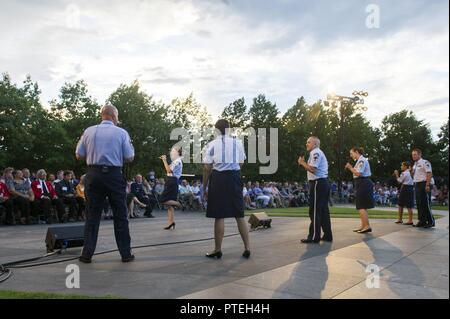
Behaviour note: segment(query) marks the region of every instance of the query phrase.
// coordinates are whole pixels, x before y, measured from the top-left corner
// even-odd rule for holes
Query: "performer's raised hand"
[[[300,156],[298,160],[298,163],[300,166],[304,166],[306,163],[304,156]]]
[[[167,160],[167,156],[166,155],[162,155],[159,157],[162,161],[166,161]]]
[[[350,163],[348,163],[345,165],[345,169],[351,170],[353,167]]]

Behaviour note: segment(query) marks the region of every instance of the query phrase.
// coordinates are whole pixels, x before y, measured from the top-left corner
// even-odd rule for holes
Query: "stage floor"
[[[437,228],[430,230],[420,230],[394,224],[392,220],[372,220],[373,233],[368,235],[355,234],[351,230],[360,225],[357,219],[332,219],[335,242],[316,245],[304,245],[299,242],[307,233],[309,220],[302,218],[273,218],[273,228],[251,232],[252,257],[248,260],[241,257],[243,247],[239,235],[224,239],[222,260],[210,260],[203,256],[213,248],[213,240],[199,242],[139,249],[133,250],[137,261],[123,265],[117,252],[94,257],[93,264],[80,264],[76,261],[24,269],[15,269],[12,277],[0,285],[0,290],[52,292],[99,296],[112,295],[127,298],[449,298],[449,262],[448,211],[445,217],[437,221]],[[176,230],[168,231],[162,229],[166,223],[166,212],[158,211],[153,219],[133,219],[130,223],[133,246],[209,238],[213,235],[213,220],[207,219],[202,213],[176,212]],[[44,241],[47,229],[46,225],[0,227],[0,263],[38,256],[45,253]],[[102,221],[98,243],[97,252],[116,248],[111,221]],[[80,266],[80,289],[66,289],[66,265],[74,263]],[[380,288],[366,288],[366,268],[367,264],[375,264],[381,269]],[[237,229],[234,220],[226,220],[226,234],[236,233]],[[67,251],[64,256],[78,256],[81,249],[74,248]]]

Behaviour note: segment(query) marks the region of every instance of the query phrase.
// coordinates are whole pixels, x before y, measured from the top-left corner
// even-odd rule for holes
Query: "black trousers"
[[[331,222],[329,209],[328,205],[330,193],[330,187],[328,179],[319,179],[314,181],[310,181],[309,212],[311,223],[309,228],[309,232],[308,239],[316,241],[319,241],[321,237],[321,230],[323,230],[324,236],[323,234],[324,239],[331,241],[333,239],[331,227]]]
[[[85,199],[81,197],[76,197],[77,206],[78,212],[78,217],[82,217],[84,212],[85,212],[85,207],[86,207],[85,203]]]
[[[435,221],[431,209],[431,199],[430,194],[426,192],[426,182],[419,182],[414,185],[415,190],[416,202],[418,213],[419,224],[428,225],[434,225]]]
[[[52,206],[54,206],[57,212],[57,214],[60,221],[64,214],[64,207],[62,202],[60,198],[51,199],[47,198],[41,199],[43,198],[39,199],[35,199],[33,203],[33,215],[38,216],[42,212],[48,222],[51,215],[51,210]]]
[[[11,224],[14,223],[13,205],[13,201],[10,199],[8,199],[0,203],[0,206],[4,207],[4,208],[6,212],[6,220],[5,220],[7,224]]]
[[[31,203],[28,199],[18,196],[14,198],[13,201],[14,206],[18,208],[20,212],[20,217],[23,218],[28,218],[30,217],[31,209]]]
[[[70,216],[75,218],[78,217],[78,206],[76,197],[62,197],[61,200],[65,207],[69,207],[69,214]]]
[[[99,168],[89,168],[85,178],[86,215],[85,230],[85,240],[82,255],[87,258],[91,258],[95,251],[101,217],[105,202],[107,196],[112,209],[116,242],[122,258],[126,258],[131,256],[131,249],[130,245],[131,241],[127,216],[126,195],[126,181],[122,174],[120,168],[109,168],[105,173]]]
[[[146,205],[146,209],[145,214],[147,216],[151,214],[153,210],[154,203],[154,199],[152,202],[152,199],[148,196],[152,196],[153,195],[150,195],[146,196],[136,196],[138,200]]]

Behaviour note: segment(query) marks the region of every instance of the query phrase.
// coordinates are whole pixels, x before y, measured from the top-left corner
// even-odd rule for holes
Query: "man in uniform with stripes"
[[[312,135],[307,141],[306,146],[307,151],[310,152],[308,162],[306,162],[303,156],[300,156],[297,163],[306,170],[309,183],[310,192],[309,211],[311,222],[309,229],[309,234],[307,238],[300,241],[305,244],[312,243],[319,243],[321,240],[329,242],[333,241],[331,226],[330,214],[328,205],[330,193],[330,187],[328,179],[328,164],[326,156],[320,148],[320,139]],[[321,239],[321,230],[323,230],[324,235]]]
[[[413,174],[415,194],[419,220],[415,227],[420,227],[429,228],[435,226],[435,221],[431,210],[431,206],[430,185],[432,177],[432,168],[430,162],[422,158],[422,151],[416,148],[412,152],[412,157],[415,163],[413,169]]]

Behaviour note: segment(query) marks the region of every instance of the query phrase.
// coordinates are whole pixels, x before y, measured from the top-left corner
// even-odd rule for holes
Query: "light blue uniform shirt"
[[[182,157],[178,157],[178,158],[171,162],[171,164],[169,165],[172,171],[172,174],[169,174],[169,176],[173,176],[177,178],[179,180],[182,174],[183,165],[182,162]]]
[[[77,145],[76,152],[79,156],[86,158],[87,165],[101,165],[122,167],[125,159],[134,157],[134,149],[127,131],[114,125],[112,121],[103,120],[99,125],[88,127],[84,132]]]
[[[371,172],[370,165],[368,161],[368,159],[361,155],[357,161],[354,167],[361,175],[360,177],[369,177],[372,175]],[[359,177],[355,175],[352,177],[357,178]]]
[[[311,150],[308,161],[308,165],[312,166],[312,167],[316,168],[316,170],[315,174],[312,173],[308,171],[307,173],[307,177],[309,181],[311,181],[323,178],[327,178],[328,176],[328,162],[326,157],[322,150],[320,148],[316,148],[312,150]]]
[[[203,151],[203,164],[213,164],[213,170],[220,171],[236,170],[240,170],[240,163],[244,162],[246,158],[245,151],[242,143],[239,139],[226,135],[221,135],[206,145]]]

